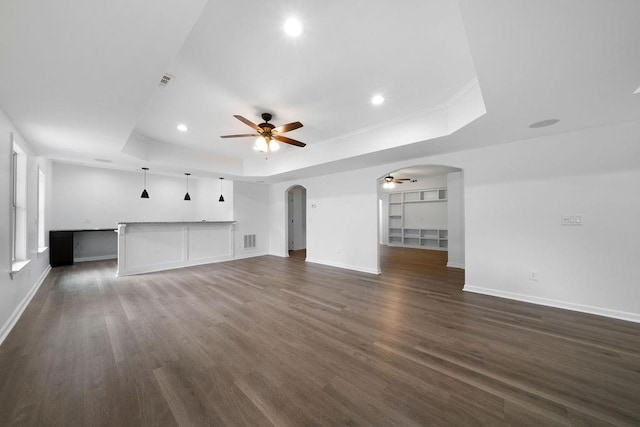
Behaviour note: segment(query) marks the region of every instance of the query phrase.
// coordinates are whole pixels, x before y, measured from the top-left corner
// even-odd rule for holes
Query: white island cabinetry
[[[202,221],[200,222],[124,222],[118,223],[118,267],[117,276],[123,276],[224,261],[234,259],[234,221]]]

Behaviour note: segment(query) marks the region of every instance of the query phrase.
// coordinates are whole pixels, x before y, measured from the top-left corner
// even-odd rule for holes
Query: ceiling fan
[[[304,125],[298,121],[276,127],[269,122],[272,118],[272,114],[264,112],[261,116],[264,121],[264,123],[256,124],[238,114],[233,116],[253,129],[258,133],[248,134],[225,135],[220,138],[250,137],[259,137],[256,143],[255,149],[263,152],[276,151],[279,147],[276,141],[304,148],[306,144],[297,140],[280,135],[299,128]]]
[[[383,178],[384,182],[383,184],[383,188],[390,189],[395,187],[395,184],[401,184],[405,181],[411,181],[411,179],[409,178],[395,178],[390,175],[388,175]]]
[[[393,176],[389,175],[388,175],[384,177],[384,181],[387,183],[394,182],[392,183],[402,184],[404,180],[405,181],[409,181],[412,179],[408,178],[394,178]]]

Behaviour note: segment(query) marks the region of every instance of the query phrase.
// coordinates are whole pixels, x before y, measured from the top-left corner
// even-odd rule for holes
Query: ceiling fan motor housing
[[[275,128],[274,124],[268,123],[272,118],[272,114],[268,113],[262,113],[261,116],[262,118],[265,122],[258,125],[262,129],[265,134],[269,135],[271,134],[271,130]]]

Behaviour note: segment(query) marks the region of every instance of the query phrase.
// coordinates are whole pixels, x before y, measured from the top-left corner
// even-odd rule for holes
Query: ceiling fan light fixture
[[[148,167],[144,167],[140,169],[144,170],[143,171],[144,178],[143,179],[143,192],[142,192],[140,197],[144,199],[149,199],[149,195],[146,189],[146,174],[149,169]]]
[[[186,193],[184,197],[185,202],[186,201],[190,201],[191,199],[191,198],[188,192],[188,182],[189,176],[192,174],[188,173],[184,173],[185,176],[186,174]]]
[[[291,37],[296,37],[300,36],[303,30],[302,24],[300,20],[294,17],[290,17],[290,18],[286,20],[283,27],[286,34]]]
[[[225,178],[221,177],[219,178],[220,180],[220,190],[221,194],[218,201],[220,202],[224,202],[225,201],[222,193],[222,180]]]
[[[269,146],[269,150],[273,152],[274,151],[278,151],[280,147],[280,145],[277,141],[273,140],[271,140],[268,145]]]
[[[267,152],[268,148],[268,146],[267,142],[264,137],[260,137],[256,139],[256,140],[254,148],[255,150],[263,152]]]

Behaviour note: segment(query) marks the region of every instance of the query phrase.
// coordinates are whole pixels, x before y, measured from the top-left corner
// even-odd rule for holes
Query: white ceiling
[[[197,175],[274,180],[325,173],[449,151],[501,143],[611,123],[636,120],[640,117],[640,95],[632,95],[640,83],[639,27],[634,20],[640,13],[638,0],[538,0],[409,0],[401,2],[292,2],[284,0],[267,5],[257,0],[222,2],[162,0],[129,2],[88,0],[50,3],[42,0],[2,1],[0,14],[0,105],[38,154],[55,159],[103,166],[96,158],[112,160],[111,167],[133,169],[149,165],[155,172],[180,173],[188,170]],[[298,120],[305,126],[287,135],[308,143],[307,148],[286,147],[267,160],[252,149],[253,139],[219,139],[222,134],[246,133],[251,130],[231,116],[238,113],[258,123],[261,112],[272,112],[276,125]],[[285,17],[298,15],[306,29],[299,39],[290,39],[281,31]],[[562,120],[550,128],[530,129],[527,125],[550,117]],[[384,93],[387,102],[377,108],[368,103],[373,93]],[[165,71],[176,77],[166,88],[157,85]],[[175,129],[178,123],[185,123],[190,130],[182,134]]]

